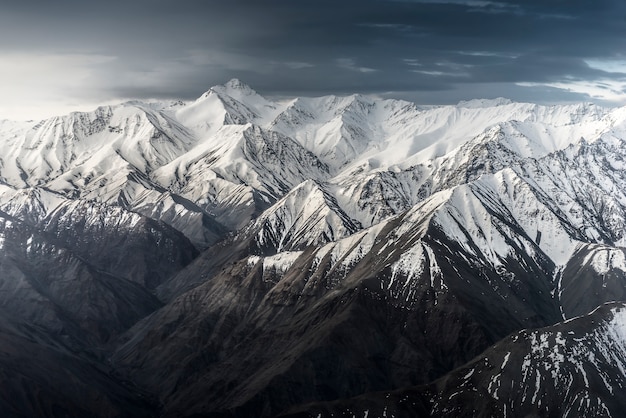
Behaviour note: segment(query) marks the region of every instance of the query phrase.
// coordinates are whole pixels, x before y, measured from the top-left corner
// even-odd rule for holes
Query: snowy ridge
[[[419,107],[407,102],[356,95],[341,97],[300,98],[278,102],[268,100],[235,78],[222,86],[214,86],[194,102],[176,104],[130,102],[34,123],[3,123],[0,138],[9,153],[0,160],[0,180],[14,186],[41,185],[71,197],[76,196],[108,203],[122,202],[128,208],[145,205],[146,199],[158,199],[165,190],[179,195],[230,229],[238,229],[304,181],[311,179],[329,184],[328,189],[348,216],[367,227],[408,209],[433,193],[475,179],[483,172],[494,172],[520,160],[538,159],[602,139],[619,138],[624,131],[625,111],[606,109],[592,105],[542,106],[499,100],[462,103],[457,106]]]
[[[255,241],[260,248],[272,248],[279,252],[286,250],[301,248],[307,246],[317,246],[346,237],[356,232],[359,228],[341,209],[329,193],[320,185],[312,180],[308,180],[296,187],[278,202],[263,213],[253,224],[251,228],[258,231],[255,236]]]

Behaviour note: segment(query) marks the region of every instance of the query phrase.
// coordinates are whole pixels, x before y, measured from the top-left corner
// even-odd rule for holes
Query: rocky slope
[[[626,411],[623,393],[626,382],[626,306],[622,303],[611,303],[600,307],[591,313],[556,325],[532,331],[525,330],[512,334],[467,364],[430,384],[388,392],[369,393],[360,397],[329,403],[311,404],[297,408],[281,416],[289,417],[372,416],[414,417],[419,416],[446,417],[483,417],[506,416],[621,417]]]

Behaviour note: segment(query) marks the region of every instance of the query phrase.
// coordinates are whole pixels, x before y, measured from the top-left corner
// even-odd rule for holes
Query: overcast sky
[[[575,101],[594,101],[609,105],[626,105],[626,1],[622,0],[328,0],[114,0],[98,1],[76,0],[3,0],[0,7],[0,118],[40,118],[77,109],[90,110],[94,105],[129,99],[196,98],[212,86],[238,77],[265,96],[282,96],[360,93],[408,99],[421,104],[453,103],[472,98],[508,97],[515,100],[548,103]]]

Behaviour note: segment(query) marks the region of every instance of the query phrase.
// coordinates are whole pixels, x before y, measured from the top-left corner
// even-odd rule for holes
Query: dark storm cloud
[[[581,81],[605,80],[625,81],[623,71],[606,71],[601,65],[591,66],[587,62],[624,61],[623,38],[626,33],[626,7],[623,0],[496,0],[342,0],[287,0],[177,1],[149,0],[93,2],[62,0],[58,1],[3,2],[0,12],[0,52],[9,53],[93,55],[103,58],[90,65],[83,84],[76,84],[73,94],[96,99],[100,97],[196,97],[209,86],[238,76],[264,94],[323,94],[331,92],[396,93],[412,98],[435,98],[436,94],[454,101],[472,91],[487,96],[506,96],[543,101],[585,99],[584,94],[530,86]]]

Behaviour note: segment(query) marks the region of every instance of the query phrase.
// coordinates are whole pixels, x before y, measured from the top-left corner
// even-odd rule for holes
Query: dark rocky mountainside
[[[626,384],[626,305],[622,303],[610,303],[600,307],[590,314],[566,322],[532,331],[523,330],[507,337],[470,362],[430,384],[393,391],[370,393],[346,400],[299,406],[281,417],[382,416],[409,417],[424,416],[447,417],[542,416],[577,417],[622,416],[626,413],[626,401],[623,395]]]

